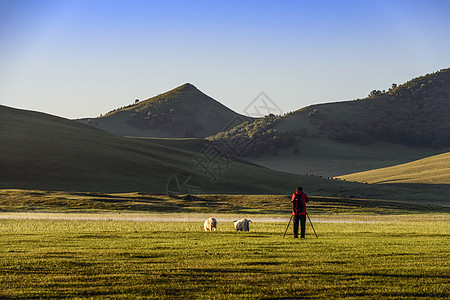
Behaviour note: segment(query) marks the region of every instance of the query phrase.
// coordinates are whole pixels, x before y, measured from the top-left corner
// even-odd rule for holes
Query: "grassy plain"
[[[348,222],[321,222],[313,217],[314,226],[319,236],[315,238],[308,225],[306,240],[294,240],[290,233],[282,239],[287,222],[253,222],[248,233],[234,231],[232,222],[218,218],[218,232],[205,233],[200,222],[155,222],[106,220],[42,219],[0,219],[0,299],[27,298],[148,298],[152,299],[195,298],[213,299],[272,298],[343,298],[390,299],[446,298],[450,296],[448,277],[449,272],[450,236],[449,215],[421,214],[397,216],[348,215],[340,219]],[[327,216],[321,216],[322,221],[327,220]]]
[[[291,210],[290,195],[176,195],[170,196],[161,194],[129,193],[119,193],[115,194],[53,191],[29,190],[6,190],[0,190],[0,212],[72,212],[77,213],[84,212],[88,213],[113,211],[118,212],[186,213],[226,213],[267,214],[284,215],[289,214]],[[442,190],[443,196],[442,201],[428,201],[424,198],[420,201],[398,201],[374,199],[365,199],[338,197],[310,196],[311,201],[308,205],[308,209],[314,214],[378,214],[449,213],[448,198],[444,198],[447,194]]]

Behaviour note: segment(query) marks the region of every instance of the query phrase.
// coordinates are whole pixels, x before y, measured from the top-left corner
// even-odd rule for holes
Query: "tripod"
[[[316,237],[317,239],[318,237],[312,223],[308,214],[307,213],[306,211],[306,216],[307,216],[311,226],[313,230]]]
[[[315,230],[308,214],[307,213],[306,211],[306,216],[307,216],[311,226],[316,237],[317,238],[318,238],[317,234]],[[290,224],[292,220],[293,217],[292,214],[288,224],[283,236],[283,238],[284,238],[286,234]]]

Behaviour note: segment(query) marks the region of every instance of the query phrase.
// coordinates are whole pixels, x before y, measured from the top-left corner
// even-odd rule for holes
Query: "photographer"
[[[292,214],[294,218],[294,224],[293,228],[294,238],[298,238],[299,221],[301,226],[301,238],[305,238],[306,215],[306,205],[309,201],[308,197],[303,191],[302,187],[299,186],[296,191],[292,196],[291,203],[292,201],[292,210],[293,210]]]

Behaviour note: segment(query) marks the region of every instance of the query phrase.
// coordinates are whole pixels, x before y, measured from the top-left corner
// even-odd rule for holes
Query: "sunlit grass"
[[[231,221],[219,219],[219,231],[210,233],[203,232],[202,222],[146,222],[95,220],[42,220],[8,219],[0,220],[0,298],[30,298],[53,297],[86,298],[211,298],[219,299],[300,297],[321,298],[418,298],[449,297],[448,283],[450,244],[450,226],[448,215],[388,216],[367,216],[346,217],[348,221],[364,219],[365,223],[334,223],[316,222],[314,226],[319,236],[317,240],[308,226],[306,240],[293,240],[290,229],[286,238],[282,238],[287,223],[273,223],[253,222],[249,233],[235,232]]]
[[[374,183],[412,183],[435,184],[450,184],[450,152],[436,155],[411,162],[390,167],[378,169],[341,176],[340,178],[352,181],[366,182],[371,184]]]

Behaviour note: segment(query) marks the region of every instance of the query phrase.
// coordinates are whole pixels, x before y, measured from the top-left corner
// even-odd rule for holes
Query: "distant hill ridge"
[[[170,91],[115,111],[109,113],[102,117],[89,119],[81,119],[79,121],[112,133],[124,136],[154,137],[195,138],[203,138],[217,133],[230,128],[245,121],[250,121],[254,119],[238,114],[200,91],[194,85],[187,83]]]
[[[238,128],[214,136],[213,139],[220,139],[228,143],[250,136],[258,142],[253,143],[251,151],[247,151],[248,156],[256,156],[267,153],[276,154],[281,148],[292,147],[294,155],[301,146],[301,140],[307,138],[320,138],[345,143],[368,144],[376,142],[387,142],[410,146],[416,146],[440,148],[450,146],[450,69],[445,69],[413,79],[399,86],[395,84],[387,91],[372,91],[366,99],[322,104],[309,106],[283,116],[264,119],[264,128],[268,128],[272,132],[271,136],[280,141],[275,143],[271,140],[267,140],[268,132],[260,132],[258,137],[255,133],[255,124],[243,124]],[[298,143],[292,143],[294,135]]]
[[[394,86],[387,92],[373,92],[366,98],[362,100],[312,107],[307,114],[319,127],[322,131],[327,132],[330,138],[337,141],[362,143],[381,142],[391,142],[411,146],[418,146],[439,148],[450,146],[450,69],[444,69],[440,71],[413,79],[399,86]]]
[[[411,100],[422,100],[427,101],[432,100],[431,97],[446,98],[448,101],[450,98],[450,68],[446,68],[436,72],[415,78],[397,87],[390,90],[389,94],[395,97],[408,99]]]

